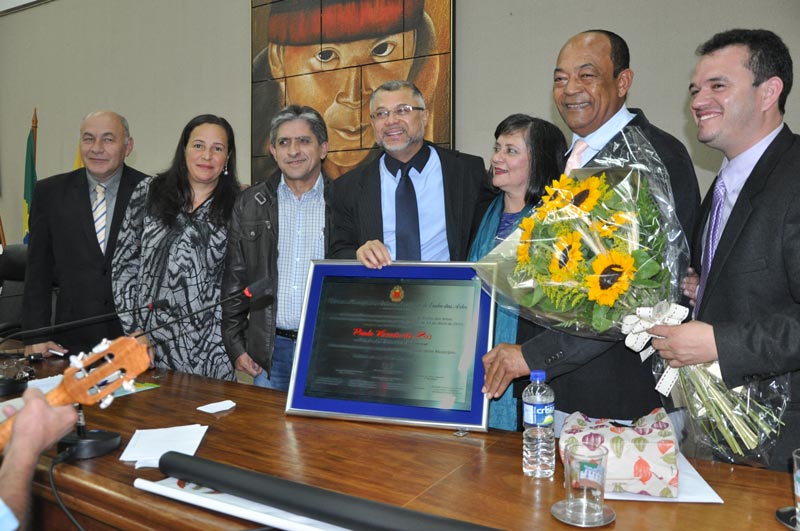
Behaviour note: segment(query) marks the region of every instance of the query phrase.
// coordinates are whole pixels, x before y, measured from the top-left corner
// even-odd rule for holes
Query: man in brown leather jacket
[[[222,335],[227,352],[236,369],[252,375],[256,385],[283,390],[288,389],[308,270],[311,260],[324,258],[330,239],[330,181],[322,175],[321,166],[328,152],[328,137],[325,122],[317,111],[307,106],[290,105],[275,115],[270,125],[270,151],[280,169],[266,180],[245,190],[236,201],[230,225],[225,274],[223,280],[223,298],[239,293],[239,297],[222,304]],[[270,280],[267,291],[248,299],[243,293],[244,288],[253,282],[265,278]]]

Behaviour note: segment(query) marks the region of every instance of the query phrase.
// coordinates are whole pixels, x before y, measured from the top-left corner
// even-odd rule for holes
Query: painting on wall
[[[425,135],[426,139],[445,147],[453,147],[452,59],[452,35],[453,13],[452,0],[252,0],[252,181],[257,182],[265,179],[277,168],[269,152],[269,123],[275,113],[288,104],[308,105],[320,112],[328,126],[329,152],[323,167],[325,174],[334,179],[378,154],[369,118],[369,99],[373,90],[384,82],[396,79],[410,80],[419,87],[431,112]]]

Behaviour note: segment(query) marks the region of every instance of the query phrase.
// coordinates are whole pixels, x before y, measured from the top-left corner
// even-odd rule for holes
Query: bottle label
[[[523,412],[523,420],[526,425],[532,425],[548,427],[552,425],[554,421],[554,402],[548,402],[550,403],[538,404],[534,404],[524,403]]]

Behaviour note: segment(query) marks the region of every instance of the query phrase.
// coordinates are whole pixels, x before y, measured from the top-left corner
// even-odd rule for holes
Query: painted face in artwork
[[[430,17],[425,11],[425,0],[376,0],[368,2],[353,0],[295,0],[273,4],[267,20],[267,42],[265,51],[270,77],[276,81],[280,92],[280,106],[294,104],[311,106],[323,116],[329,131],[329,153],[322,167],[329,177],[335,178],[362,162],[376,145],[370,118],[369,100],[374,90],[385,82],[393,80],[409,80],[415,83],[431,101],[438,85],[440,65],[435,30]],[[441,10],[438,0],[432,0],[432,8]],[[432,132],[434,125],[431,119],[426,134]]]
[[[373,90],[385,82],[396,79],[407,79],[411,66],[411,61],[403,61],[403,39],[414,42],[414,31],[409,31],[375,39],[366,39],[342,43],[323,43],[321,47],[317,45],[275,47],[276,63],[280,64],[286,77],[284,85],[286,104],[297,104],[308,105],[321,113],[328,127],[331,152],[329,158],[338,166],[353,167],[364,157],[358,150],[373,147],[374,137],[369,126],[369,99]]]

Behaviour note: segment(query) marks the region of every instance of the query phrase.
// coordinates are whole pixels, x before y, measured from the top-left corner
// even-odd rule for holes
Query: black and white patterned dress
[[[209,221],[209,199],[192,213],[181,213],[171,229],[147,212],[146,199],[152,178],[147,178],[138,185],[131,198],[119,236],[113,260],[113,287],[116,306],[124,331],[129,334],[138,329],[151,330],[167,322],[219,301],[226,252],[227,228],[219,228]],[[225,352],[221,336],[221,307],[217,306],[148,334],[155,349],[155,366],[227,380],[235,380],[235,371]],[[169,302],[169,309],[133,311],[161,298]]]

